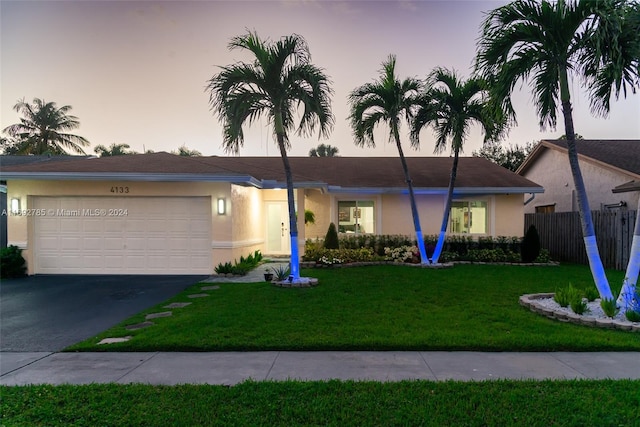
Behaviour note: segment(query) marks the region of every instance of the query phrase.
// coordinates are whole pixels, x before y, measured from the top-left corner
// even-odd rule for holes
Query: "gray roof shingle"
[[[263,181],[285,182],[283,163],[281,157],[183,157],[161,152],[157,153],[98,158],[60,162],[48,162],[2,168],[0,175],[13,176],[16,171],[26,175],[25,180],[31,174],[51,173],[69,175],[80,173],[85,174],[117,173],[128,174],[170,174],[193,175],[193,181],[198,181],[198,175],[250,176]],[[405,188],[406,184],[399,157],[289,157],[295,183],[317,183],[346,188]],[[456,187],[479,188],[542,188],[531,181],[483,158],[475,157],[460,157]],[[406,162],[415,188],[447,188],[453,159],[445,157],[408,157]]]
[[[578,154],[635,174],[640,176],[640,140],[585,140],[576,140],[576,146]],[[566,151],[567,147],[566,140],[546,140],[544,141],[561,148]]]

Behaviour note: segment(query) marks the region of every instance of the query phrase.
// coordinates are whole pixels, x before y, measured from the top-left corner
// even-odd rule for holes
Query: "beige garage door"
[[[211,239],[211,202],[209,197],[35,197],[31,207],[47,214],[34,217],[35,272],[39,274],[210,274],[212,270]]]

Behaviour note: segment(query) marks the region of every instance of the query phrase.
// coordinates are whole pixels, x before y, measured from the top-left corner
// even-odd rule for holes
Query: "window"
[[[487,234],[487,228],[488,210],[486,201],[453,201],[451,206],[450,217],[449,231],[453,233]]]
[[[342,233],[353,233],[357,234],[370,233],[375,233],[374,202],[366,200],[359,200],[355,201],[338,201],[338,231]]]
[[[555,204],[551,204],[553,205],[548,205],[536,206],[535,209],[535,213],[554,213],[555,211]]]

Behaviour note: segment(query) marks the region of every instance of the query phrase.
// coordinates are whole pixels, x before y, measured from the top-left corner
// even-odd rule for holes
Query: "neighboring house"
[[[6,180],[9,197],[19,199],[28,216],[9,216],[9,242],[24,248],[29,274],[92,273],[141,274],[210,274],[217,263],[229,261],[258,249],[266,255],[289,254],[289,226],[286,188],[281,157],[180,157],[166,152],[63,162],[51,162],[1,168],[0,179]],[[290,162],[294,178],[300,244],[307,238],[324,237],[330,222],[335,223],[343,233],[401,234],[410,235],[414,233],[406,186],[399,158],[291,157]],[[460,158],[449,232],[477,236],[522,236],[524,225],[523,210],[524,194],[543,192],[539,185],[482,158]],[[412,178],[425,235],[437,234],[442,216],[452,159],[444,157],[409,157],[407,161]],[[304,210],[315,212],[315,224],[304,226]]]
[[[18,165],[42,162],[66,160],[75,160],[79,158],[88,158],[93,156],[62,156],[40,155],[0,155],[0,169],[11,166]],[[0,248],[5,248],[7,245],[7,215],[0,215]],[[6,181],[0,181],[0,213],[5,213],[12,207],[8,205],[6,193]]]
[[[591,210],[603,210],[623,208],[636,209],[639,193],[613,193],[611,189],[634,180],[640,180],[640,140],[577,140],[576,143],[580,167],[585,185]],[[525,207],[525,213],[569,212],[578,210],[576,196],[568,158],[566,140],[542,140],[535,148],[516,172],[520,175],[544,186],[544,194],[536,195]]]

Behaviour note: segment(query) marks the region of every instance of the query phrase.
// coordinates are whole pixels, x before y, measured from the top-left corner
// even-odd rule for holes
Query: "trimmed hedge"
[[[399,235],[364,235],[339,236],[339,249],[333,249],[330,253],[324,246],[322,240],[307,240],[303,260],[328,264],[375,261],[385,260],[390,261],[398,261],[399,255],[394,253],[403,248],[408,248],[416,246],[416,241],[409,236]],[[488,237],[482,237],[475,239],[470,236],[448,236],[445,242],[444,249],[440,259],[441,262],[461,261],[484,262],[508,262],[517,263],[521,262],[521,254],[522,238],[501,236],[496,238]],[[438,236],[432,235],[424,237],[428,256],[432,255]],[[527,262],[545,263],[550,262],[549,250],[541,249],[535,260]],[[419,263],[419,257],[402,257],[407,262]],[[369,252],[357,252],[365,249]]]

